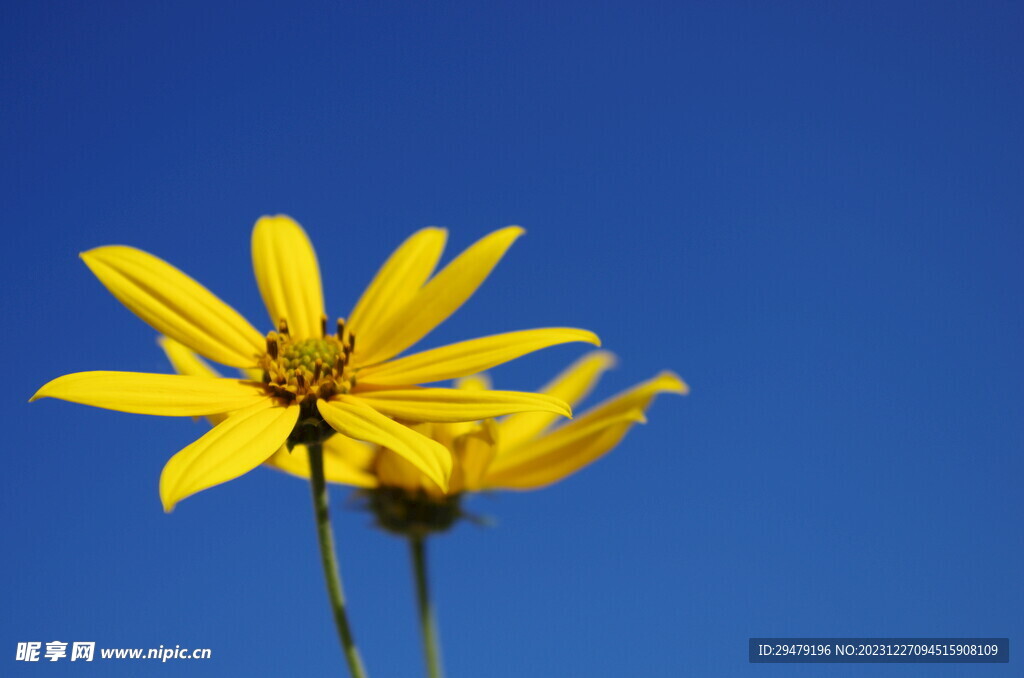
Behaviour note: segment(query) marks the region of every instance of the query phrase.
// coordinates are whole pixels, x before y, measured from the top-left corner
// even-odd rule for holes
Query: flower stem
[[[348,619],[330,520],[327,488],[324,473],[322,443],[307,444],[310,469],[312,493],[320,552],[329,597],[338,634],[352,678],[367,678],[361,657],[355,643]]]
[[[410,536],[411,554],[417,591],[417,597],[420,623],[422,631],[424,648],[429,678],[442,678],[443,672],[441,667],[440,652],[437,629],[432,604],[429,596],[424,538],[417,536]]]

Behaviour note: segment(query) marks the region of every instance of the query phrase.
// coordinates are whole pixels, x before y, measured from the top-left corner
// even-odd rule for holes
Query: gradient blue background
[[[322,3],[287,10],[266,3],[4,3],[0,17],[5,354],[2,600],[0,673],[7,675],[339,675],[341,666],[316,554],[308,492],[303,482],[263,469],[188,500],[169,516],[160,511],[156,480],[167,457],[206,430],[203,423],[113,413],[54,401],[25,404],[34,389],[57,374],[92,369],[166,371],[153,331],[115,302],[75,256],[84,249],[113,242],[138,246],[178,264],[266,330],[248,253],[249,229],[260,214],[286,212],[305,224],[320,253],[330,314],[345,315],[379,264],[411,231],[430,224],[450,227],[452,252],[497,227],[517,222],[529,229],[481,291],[422,346],[507,330],[563,323],[594,329],[623,360],[595,394],[599,399],[670,367],[694,388],[689,398],[663,397],[614,455],[544,492],[474,498],[470,509],[499,519],[494,530],[465,525],[430,544],[446,664],[452,676],[1019,676],[1022,633],[1022,279],[1024,147],[1024,10],[1019,2],[906,3]],[[336,526],[358,639],[374,676],[420,676],[421,658],[404,543],[374,530],[337,490]],[[749,636],[1009,636],[1018,658],[999,666],[765,666],[746,662]],[[17,641],[92,640],[105,647],[210,646],[209,662],[15,665]],[[495,371],[498,385],[536,388],[585,349],[568,345]]]

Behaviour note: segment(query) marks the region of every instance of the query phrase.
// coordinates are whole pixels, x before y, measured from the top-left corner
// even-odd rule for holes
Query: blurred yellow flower
[[[448,234],[441,228],[426,228],[412,235],[389,258],[358,301],[347,321],[339,319],[329,334],[316,255],[303,229],[291,218],[282,215],[258,219],[252,234],[252,258],[257,282],[275,330],[263,336],[238,313],[181,271],[151,254],[125,246],[100,247],[80,254],[87,266],[119,301],[165,336],[169,353],[205,369],[181,369],[182,375],[84,371],[59,377],[41,387],[31,400],[48,397],[126,412],[170,416],[212,416],[217,426],[169,459],[160,477],[160,496],[167,512],[182,498],[239,476],[279,454],[286,444],[317,443],[328,438],[370,443],[390,449],[440,488],[447,488],[452,468],[451,452],[444,445],[393,419],[407,421],[456,422],[537,410],[568,417],[570,409],[557,397],[527,393],[415,387],[472,374],[545,347],[572,341],[599,343],[594,334],[579,329],[549,328],[507,333],[462,342],[394,359],[445,320],[472,295],[523,230],[517,227],[502,228],[480,239],[433,276]],[[244,378],[223,378],[208,370],[192,351],[216,362],[242,369]]]
[[[659,393],[687,394],[688,386],[672,372],[665,371],[585,412],[571,422],[555,427],[558,415],[547,412],[524,412],[499,419],[455,423],[449,422],[413,424],[414,428],[450,450],[455,463],[447,492],[405,458],[386,446],[367,444],[342,435],[334,435],[323,444],[326,480],[365,489],[381,526],[396,532],[419,536],[446,529],[461,515],[459,503],[463,493],[493,490],[530,490],[550,485],[578,471],[614,448],[634,424],[646,422],[644,413]],[[589,394],[601,375],[614,364],[614,356],[604,350],[586,354],[539,391],[574,406]],[[305,450],[302,446],[279,451],[267,461],[269,465],[307,479],[309,468]],[[165,349],[178,370],[188,374],[207,374],[209,369],[182,347],[165,342]],[[478,394],[488,392],[489,384],[484,376],[474,376],[460,380],[458,391]]]

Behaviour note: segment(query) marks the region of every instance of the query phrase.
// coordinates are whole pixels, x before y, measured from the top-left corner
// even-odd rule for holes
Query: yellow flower
[[[565,328],[536,329],[484,337],[396,358],[451,315],[480,285],[523,229],[503,228],[479,240],[433,276],[447,237],[445,229],[427,228],[412,235],[388,259],[345,320],[338,319],[335,333],[328,334],[317,257],[303,229],[287,216],[261,217],[252,231],[252,257],[257,282],[275,330],[263,336],[238,313],[181,271],[153,255],[125,246],[102,247],[80,254],[87,266],[119,301],[164,335],[214,362],[242,369],[246,378],[113,372],[83,372],[62,376],[44,385],[31,399],[50,397],[125,412],[170,416],[216,416],[217,426],[169,459],[160,477],[160,496],[167,512],[182,498],[239,476],[262,464],[286,444],[317,443],[336,432],[393,450],[439,486],[446,488],[452,467],[451,453],[443,445],[394,420],[454,422],[535,410],[569,416],[567,404],[552,396],[512,392],[468,394],[464,390],[414,386],[465,376],[548,346],[572,341],[599,342],[591,332]]]
[[[461,514],[459,504],[462,493],[494,490],[531,490],[550,485],[580,470],[614,448],[634,424],[646,422],[644,414],[658,393],[688,394],[688,386],[674,373],[665,371],[592,408],[569,423],[554,427],[558,415],[545,412],[526,412],[495,420],[461,423],[424,423],[415,427],[452,451],[455,464],[447,494],[419,469],[385,445],[369,445],[337,435],[323,445],[326,480],[367,489],[371,505],[383,527],[399,532],[419,535],[448,528]],[[614,365],[614,357],[606,351],[594,351],[579,359],[540,391],[574,406],[590,392],[602,373]],[[269,462],[277,468],[305,478],[309,473],[304,450],[296,448],[290,453],[278,452]],[[484,377],[478,376],[460,380],[460,389],[469,393],[482,393],[489,385]]]

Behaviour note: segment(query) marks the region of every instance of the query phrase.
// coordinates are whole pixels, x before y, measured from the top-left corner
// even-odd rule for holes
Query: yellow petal
[[[328,482],[364,488],[372,488],[378,485],[373,469],[377,447],[337,434],[328,439],[323,446],[323,460],[325,477]],[[267,461],[268,465],[293,475],[306,479],[310,477],[308,451],[305,445],[296,445],[290,451],[284,446],[280,449]]]
[[[269,399],[264,402],[234,413],[199,439],[173,456],[164,467],[160,480],[160,495],[165,511],[170,512],[179,501],[200,491],[243,475],[265,461],[285,442],[297,422],[300,408],[296,406],[278,407]]]
[[[182,344],[167,337],[162,336],[157,339],[159,345],[163,350],[177,373],[183,375],[219,378],[221,375],[191,350]]]
[[[355,439],[377,444],[396,452],[418,468],[440,487],[446,491],[452,466],[451,454],[444,446],[379,413],[355,396],[341,395],[330,401],[318,400],[317,406],[325,421],[338,432]]]
[[[211,377],[219,378],[221,375],[192,351],[178,342],[165,336],[159,336],[157,342],[164,351],[175,370],[179,374],[190,376]],[[227,417],[227,412],[205,416],[211,425],[217,425]]]
[[[380,338],[378,331],[417,294],[433,272],[444,248],[447,237],[447,229],[431,227],[423,229],[409,237],[391,256],[378,272],[353,309],[347,321],[348,328],[357,336],[360,346],[374,347]]]
[[[488,472],[485,483],[487,487],[502,487],[526,489],[546,485],[565,477],[593,461],[613,448],[636,421],[643,421],[643,410],[650,405],[657,394],[664,392],[687,393],[687,386],[674,374],[667,371],[628,390],[580,416],[574,421],[536,440],[527,440],[510,446],[499,436],[499,451]]]
[[[280,319],[286,319],[291,337],[299,340],[322,336],[324,306],[320,274],[316,256],[309,239],[299,224],[286,215],[263,216],[256,222],[252,235],[252,259],[257,283],[274,327],[278,327]]]
[[[493,420],[489,419],[482,422],[468,432],[456,438],[453,445],[456,462],[452,477],[450,492],[454,494],[465,491],[480,491],[483,487],[484,479],[496,452],[496,428]]]
[[[604,351],[593,351],[580,358],[540,391],[559,398],[574,407],[590,392],[602,374],[614,365],[615,359],[611,353]],[[503,447],[510,448],[537,436],[555,421],[556,417],[544,412],[529,412],[508,417],[498,424],[499,434]]]
[[[405,458],[389,449],[384,448],[377,456],[374,471],[381,487],[400,488],[412,493],[423,492],[438,498],[443,497],[445,493],[420,470]]]
[[[482,483],[485,488],[524,489],[533,489],[548,485],[564,478],[596,460],[616,446],[632,425],[645,421],[641,410],[632,410],[618,415],[571,431],[571,435],[556,435],[562,430],[533,443],[529,448],[529,454],[520,456],[511,461],[499,457],[492,462]]]
[[[455,383],[455,388],[470,390],[480,390],[491,389],[492,385],[491,378],[486,374],[482,373],[468,376],[457,379]]]
[[[610,425],[625,421],[634,422],[643,421],[643,413],[638,407],[602,419],[581,423],[577,421],[561,427],[529,443],[510,450],[506,449],[503,442],[498,438],[499,449],[491,470],[496,472],[547,455],[553,450],[562,448],[569,444],[590,436]]]
[[[88,267],[115,297],[147,323],[163,334],[175,339],[216,362],[237,367],[252,366],[265,348],[265,339],[244,318],[201,285],[168,263],[143,251],[123,246],[109,246],[93,249],[80,255]]]
[[[177,373],[192,376],[200,376],[221,377],[220,373],[185,346],[165,336],[161,336],[156,340],[165,353]],[[258,382],[262,380],[263,371],[259,368],[243,368],[239,370],[245,379]]]
[[[473,431],[479,428],[479,422],[473,421],[469,422],[460,422],[438,423],[433,426],[435,434],[433,437],[452,449],[452,442],[460,436]],[[481,373],[457,379],[454,384],[455,388],[469,390],[484,390],[491,389],[492,385],[490,377],[485,373]],[[494,425],[493,420],[488,420],[490,427]]]
[[[457,343],[404,357],[375,366],[363,368],[358,374],[359,380],[378,385],[399,385],[428,383],[465,376],[486,370],[529,353],[554,345],[578,341],[599,345],[599,339],[592,332],[570,328],[544,328],[499,334]]]
[[[200,416],[238,410],[269,399],[261,384],[233,379],[175,375],[102,371],[93,371],[64,375],[47,383],[34,394],[30,401],[47,397],[124,412],[168,416]]]
[[[480,420],[514,412],[533,411],[553,412],[557,416],[571,417],[571,411],[562,400],[548,395],[508,391],[482,391],[436,388],[376,390],[356,393],[360,400],[385,415],[412,422],[464,422]]]
[[[376,486],[377,482],[371,471],[376,452],[373,446],[336,434],[323,444],[323,453],[325,478],[330,482],[368,488]],[[195,376],[218,376],[214,370],[194,353],[179,343],[166,337],[160,337],[159,342],[178,373]],[[283,445],[266,463],[271,466],[288,473],[307,479],[310,474],[306,447],[299,445],[290,451]],[[228,414],[214,414],[207,417],[214,426],[227,418]]]
[[[660,393],[675,393],[683,395],[689,393],[689,387],[676,375],[668,370],[660,373],[653,378],[607,400],[579,416],[576,421],[572,422],[569,426],[585,426],[592,422],[614,417],[624,412],[635,409],[645,410],[651,403],[656,395]],[[510,449],[503,444],[503,451]]]
[[[357,337],[354,359],[356,365],[368,365],[391,358],[416,343],[457,310],[478,288],[514,241],[525,232],[521,227],[511,226],[489,234],[465,250],[419,290],[400,311],[391,314],[389,320],[374,331],[376,338],[374,344]]]

